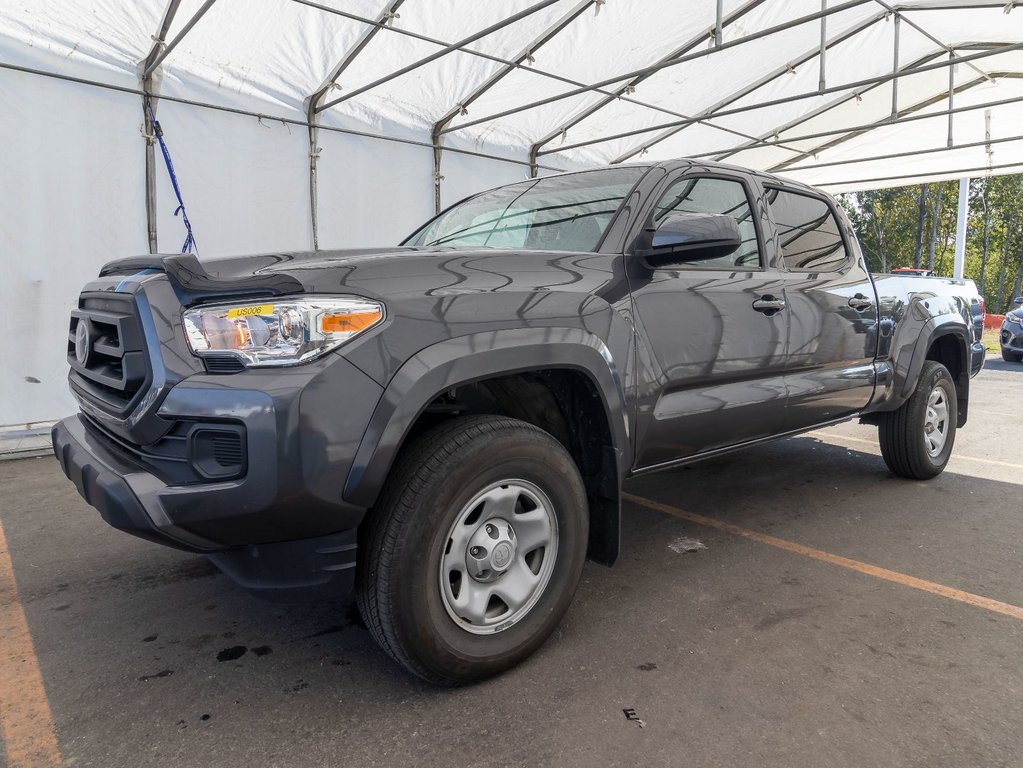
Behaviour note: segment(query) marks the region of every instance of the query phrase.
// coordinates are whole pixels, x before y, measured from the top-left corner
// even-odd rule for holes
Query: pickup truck
[[[883,459],[895,475],[922,481],[943,471],[968,412],[970,381],[984,363],[973,294],[954,280],[869,274],[849,220],[828,195],[785,179],[719,164],[682,160],[656,164],[619,166],[532,179],[472,196],[437,215],[396,247],[269,254],[199,262],[193,255],[146,256],[110,262],[84,289],[71,316],[68,340],[69,383],[81,411],[55,424],[51,439],[64,472],[110,525],[158,543],[207,555],[240,584],[276,596],[296,587],[337,596],[352,589],[370,632],[396,661],[426,680],[445,685],[473,681],[507,670],[537,649],[566,613],[587,558],[611,566],[619,555],[622,484],[626,479],[853,418],[877,425]]]

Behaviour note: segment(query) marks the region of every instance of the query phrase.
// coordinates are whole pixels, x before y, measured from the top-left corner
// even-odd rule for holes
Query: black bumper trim
[[[223,547],[171,524],[157,524],[148,513],[131,484],[132,478],[153,478],[148,473],[128,460],[101,446],[89,434],[80,416],[75,415],[59,422],[50,431],[54,452],[65,474],[74,484],[85,501],[98,510],[105,521],[113,527],[154,542],[193,552],[211,552]]]
[[[209,559],[235,582],[265,598],[273,599],[279,596],[284,599],[292,599],[296,596],[337,598],[346,595],[354,587],[357,544],[356,528],[336,534],[304,540],[250,546],[209,555]]]

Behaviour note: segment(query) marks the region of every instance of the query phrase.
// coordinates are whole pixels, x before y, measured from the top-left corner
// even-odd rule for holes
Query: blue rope
[[[169,175],[172,186],[179,204],[174,213],[176,217],[180,212],[186,231],[186,238],[181,249],[181,253],[190,253],[194,249],[198,256],[198,249],[191,225],[186,212],[184,203],[174,168],[168,148],[163,138],[162,131],[159,123],[156,119],[150,102],[146,101],[146,106],[154,133],[159,143]]]

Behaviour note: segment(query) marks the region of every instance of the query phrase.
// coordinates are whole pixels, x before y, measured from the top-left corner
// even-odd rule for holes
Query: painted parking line
[[[7,768],[48,768],[63,765],[57,744],[54,726],[38,662],[22,605],[19,598],[8,548],[3,528],[0,523],[0,726]]]
[[[784,550],[936,595],[1018,619],[1023,621],[1023,608],[1006,603],[851,559],[758,532],[628,493],[624,493],[622,498],[632,503],[704,526],[710,527]]]
[[[991,459],[967,456],[962,455],[952,452],[951,461],[961,460],[991,465],[996,466],[1023,470],[1023,464],[1007,462]],[[846,441],[873,446],[879,450],[877,440],[871,440],[832,433],[822,433],[814,436],[823,442],[827,442],[825,438],[834,439],[840,441]]]

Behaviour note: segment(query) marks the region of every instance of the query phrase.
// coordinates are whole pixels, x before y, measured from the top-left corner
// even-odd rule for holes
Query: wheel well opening
[[[927,360],[939,362],[947,368],[955,385],[957,396],[957,421],[960,426],[966,423],[967,415],[969,379],[969,373],[965,355],[965,350],[961,341],[953,335],[947,335],[937,338],[931,343],[926,356]]]
[[[497,376],[453,387],[438,396],[426,407],[412,427],[407,440],[447,420],[458,416],[484,414],[503,415],[530,423],[546,431],[565,446],[578,467],[586,488],[590,507],[590,536],[588,557],[599,562],[611,564],[617,555],[620,493],[617,460],[611,429],[602,399],[594,383],[584,372],[565,369],[545,369]]]

